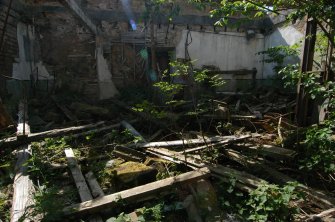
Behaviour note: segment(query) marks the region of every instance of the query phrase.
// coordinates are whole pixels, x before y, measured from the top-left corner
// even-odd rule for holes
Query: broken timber
[[[122,200],[123,203],[133,203],[145,200],[156,198],[160,194],[167,192],[173,192],[173,188],[181,184],[187,183],[191,183],[195,181],[209,177],[210,173],[208,168],[202,168],[197,170],[186,173],[173,177],[154,182],[127,190],[116,193],[92,200],[66,207],[63,211],[65,215],[74,215],[81,216],[96,212],[103,209],[110,208],[118,205],[118,201]]]
[[[251,137],[251,135],[245,135],[238,137],[234,136],[230,136],[222,137],[223,140],[218,142],[219,143],[211,144],[211,146],[206,145],[204,146],[194,148],[185,150],[186,151],[182,151],[179,153],[190,153],[195,152],[208,148],[212,146],[220,146],[229,144],[243,140],[247,139]]]
[[[153,142],[145,143],[136,145],[136,146],[141,148],[158,147],[163,147],[178,146],[194,144],[204,144],[208,143],[219,142],[223,140],[227,140],[229,139],[233,140],[237,138],[234,136],[225,136],[227,137],[215,136],[217,137],[213,137],[206,139],[191,139],[179,140],[171,141]]]
[[[65,149],[64,153],[65,152],[68,163],[68,165],[70,169],[77,188],[79,193],[80,198],[82,202],[88,201],[93,199],[93,198],[87,185],[84,177],[78,165],[74,154],[72,149],[71,148],[69,149]],[[90,222],[97,222],[101,221],[102,222],[102,219],[98,216],[94,216],[89,219]]]
[[[0,146],[13,147],[32,142],[38,141],[48,137],[56,137],[64,135],[91,129],[96,128],[106,123],[102,121],[94,124],[90,124],[81,126],[72,127],[60,129],[56,129],[37,133],[33,133],[26,135],[28,136],[24,140],[20,140],[19,141],[17,137],[11,137],[1,140],[0,141]]]
[[[85,176],[87,182],[91,190],[93,198],[98,198],[104,196],[104,193],[96,179],[92,171],[89,171]]]
[[[225,154],[231,159],[235,161],[244,166],[251,171],[257,173],[261,173],[272,179],[274,181],[280,184],[284,184],[290,182],[295,182],[296,180],[258,161],[249,158],[244,156],[237,152],[232,150],[225,150]],[[324,209],[329,208],[335,205],[335,199],[326,194],[322,192],[301,184],[299,184],[298,189],[306,194],[314,204]]]
[[[183,155],[179,153],[162,148],[147,148],[147,152],[155,155],[156,154],[162,157],[166,157],[171,159],[175,162],[181,162],[194,169],[202,167],[208,167],[213,172],[218,173],[225,178],[229,176],[221,173],[225,170],[217,170],[221,168],[226,170],[231,168],[224,167],[219,165],[211,165],[203,163],[200,159],[195,158],[191,155]],[[254,172],[260,171],[270,177],[277,182],[283,184],[289,182],[294,182],[295,180],[278,171],[258,162],[251,160],[249,160],[236,152],[227,150],[229,151],[226,151],[232,159],[241,164],[245,166],[249,169]],[[307,186],[301,184],[297,187],[305,193],[306,193],[313,203],[322,208],[330,208],[335,205],[335,200],[320,191],[315,190]],[[249,176],[246,176],[247,180],[243,180],[243,176],[238,179],[242,184],[245,183],[250,186],[250,180],[252,183],[257,182],[253,185],[259,185],[262,180],[256,177],[249,174]],[[232,169],[235,173],[240,172]],[[248,188],[244,189],[247,190]]]
[[[237,180],[236,186],[242,190],[248,192],[258,187],[262,182],[264,183],[265,181],[250,174],[243,172],[230,168],[219,165],[215,165],[209,164],[204,163],[200,160],[190,155],[183,155],[179,153],[165,149],[161,148],[160,149],[156,148],[148,148],[146,151],[154,155],[156,155],[164,159],[170,160],[170,161],[178,163],[183,163],[191,168],[196,169],[204,167],[208,167],[213,175],[214,176],[219,177],[222,181],[228,181],[232,177],[236,178]]]
[[[293,159],[296,154],[296,152],[292,150],[276,146],[272,145],[262,144],[263,145],[244,144],[235,144],[238,145],[233,148],[253,151],[260,154],[260,155],[272,157],[274,158],[283,160],[288,159]]]
[[[13,197],[11,213],[11,222],[23,221],[27,221],[27,219],[23,218],[29,206],[33,205],[33,200],[32,195],[34,191],[34,187],[32,182],[27,174],[27,167],[25,163],[29,159],[31,148],[30,150],[30,145],[23,145],[17,155],[18,159],[15,168],[16,175],[15,176],[13,186]],[[30,133],[30,128],[27,122],[28,117],[27,110],[27,105],[26,101],[21,101],[19,105],[17,135],[22,135],[24,136]]]
[[[134,149],[129,148],[124,146],[116,146],[113,151],[113,154],[118,157],[122,158],[126,160],[131,161],[143,162],[146,158],[146,157],[145,153],[140,152]]]

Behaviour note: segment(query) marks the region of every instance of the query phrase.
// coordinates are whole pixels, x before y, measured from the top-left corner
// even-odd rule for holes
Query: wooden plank
[[[83,202],[92,200],[93,198],[89,189],[87,185],[84,177],[78,164],[72,149],[71,148],[69,149],[65,149],[64,151],[66,155],[68,163],[68,165],[70,169],[77,188],[78,190],[81,201]],[[102,217],[93,215],[88,218],[89,222],[102,222]]]
[[[93,198],[87,185],[84,177],[80,169],[72,149],[71,148],[69,149],[65,149],[65,152],[64,150],[67,159],[68,165],[70,169],[77,188],[80,196],[81,201],[85,201],[92,200]]]
[[[134,203],[150,199],[157,198],[159,193],[173,192],[173,188],[179,185],[187,183],[191,183],[195,181],[209,177],[210,173],[208,168],[202,168],[197,170],[186,173],[173,177],[154,182],[123,191],[102,197],[94,200],[88,201],[70,206],[63,209],[65,215],[82,215],[93,213],[103,209],[116,207],[121,199],[123,203]]]
[[[217,143],[209,145],[194,148],[185,150],[186,151],[182,151],[179,153],[190,153],[202,150],[214,146],[212,147],[226,145],[250,138],[251,138],[251,135],[242,135],[244,136],[236,137],[236,136],[232,138],[231,136],[228,137]]]
[[[250,144],[246,143],[242,143],[244,144],[235,144],[238,146],[234,147],[234,149],[238,149],[249,150],[253,152],[259,153],[260,155],[272,157],[274,158],[283,160],[284,159],[293,159],[296,154],[297,153],[293,150],[288,149],[272,145],[263,144],[259,145]]]
[[[92,171],[89,171],[85,176],[87,182],[91,190],[91,191],[93,198],[97,198],[102,197],[105,195],[99,184]]]
[[[126,160],[131,161],[143,162],[146,158],[146,154],[138,151],[134,149],[123,146],[116,146],[114,149],[113,154],[118,157],[122,158]]]
[[[33,204],[33,200],[32,195],[34,191],[33,183],[30,179],[27,173],[27,167],[25,164],[28,159],[29,159],[31,150],[30,145],[26,145],[21,147],[18,153],[17,158],[17,162],[15,168],[15,172],[16,174],[14,179],[13,188],[13,197],[11,213],[11,222],[24,221],[28,221],[28,219],[20,218],[24,216],[28,207]],[[20,101],[19,103],[18,122],[17,135],[24,135],[30,133],[30,128],[26,121],[28,118],[28,111],[27,113],[28,107],[26,101]]]
[[[31,206],[33,203],[33,199],[32,197],[34,192],[34,188],[33,183],[30,179],[27,173],[27,167],[25,164],[28,159],[29,159],[30,145],[24,145],[20,150],[17,155],[18,159],[15,168],[16,176],[15,174],[13,185],[13,196],[11,214],[11,222],[26,221],[31,221],[22,217],[26,212],[27,207]]]
[[[13,147],[27,143],[41,140],[45,138],[56,137],[81,131],[86,130],[87,130],[98,127],[106,123],[102,121],[94,124],[90,124],[81,126],[72,127],[60,129],[56,129],[37,133],[32,133],[28,135],[25,141],[19,141],[18,142],[17,137],[11,137],[4,139],[0,140],[0,146],[9,147]]]
[[[216,136],[206,139],[189,139],[181,140],[169,141],[153,142],[145,143],[136,145],[136,146],[141,148],[158,147],[163,147],[178,146],[194,144],[201,144],[217,142],[230,138],[230,139],[234,139],[237,137],[233,136],[228,136],[224,137],[220,136]]]
[[[187,165],[189,165],[193,167],[199,167],[197,168],[205,167],[206,165],[203,161],[193,157],[192,155],[184,155],[180,153],[168,150],[169,149],[161,148],[147,148],[147,151],[151,152],[151,153],[160,155],[165,156],[170,158],[175,159],[182,162]]]
[[[237,180],[236,186],[240,189],[246,192],[250,192],[256,188],[262,183],[266,181],[245,172],[240,171],[220,165],[215,165],[201,162],[197,159],[190,155],[186,156],[180,154],[176,152],[161,148],[160,149],[154,148],[150,148],[146,150],[146,151],[161,158],[166,159],[172,162],[178,163],[182,163],[186,164],[193,169],[196,169],[200,167],[208,167],[210,170],[213,176],[215,176],[226,182],[229,182],[229,179],[233,177]]]

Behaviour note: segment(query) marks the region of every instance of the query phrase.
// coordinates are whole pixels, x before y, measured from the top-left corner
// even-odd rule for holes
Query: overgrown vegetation
[[[266,222],[267,221],[281,222],[292,221],[297,213],[299,213],[299,207],[293,202],[302,198],[302,193],[298,192],[297,189],[298,184],[293,182],[287,184],[281,187],[273,184],[263,183],[256,189],[248,193],[241,192],[236,186],[236,179],[232,176],[227,183],[222,183],[220,188],[221,196],[220,201],[222,208],[227,213],[232,213],[244,221]]]

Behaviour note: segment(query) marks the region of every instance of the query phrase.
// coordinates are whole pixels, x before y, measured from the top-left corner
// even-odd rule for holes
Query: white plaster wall
[[[101,45],[97,45],[96,50],[97,69],[99,85],[99,99],[103,100],[104,99],[108,99],[113,97],[119,93],[112,80],[112,75],[109,69],[108,64],[106,60],[103,55],[103,46]]]
[[[257,68],[257,80],[262,78],[263,69],[262,56],[257,55],[257,52],[264,51],[264,36],[260,34],[256,34],[254,38],[247,40],[245,33],[237,33],[231,32],[217,33],[203,32],[191,31],[192,41],[188,48],[189,53],[191,60],[195,60],[195,67],[200,68],[204,65],[213,65],[218,67],[222,70],[231,70],[248,69]],[[185,43],[187,36],[187,30],[183,30],[182,37],[176,48],[176,58],[185,58]],[[232,78],[232,75],[225,75],[224,78],[228,79]],[[250,79],[251,75],[246,77]]]
[[[304,34],[293,26],[291,25],[289,26],[285,26],[277,28],[274,32],[269,35],[265,37],[265,46],[266,50],[268,48],[277,46],[282,45],[287,45],[291,46],[303,40]],[[273,71],[274,64],[265,63],[264,66],[264,78],[268,78],[275,75],[277,74]],[[300,58],[287,58],[285,62],[288,64],[289,63],[295,63],[300,62]]]
[[[32,51],[34,50],[32,46],[35,39],[34,32],[33,28],[29,25],[22,23],[18,23],[17,28],[17,37],[19,52],[19,58],[16,58],[16,63],[13,63],[13,72],[12,74],[13,78],[23,80],[30,80],[30,76],[32,72],[35,76],[35,80],[37,78],[36,74],[37,74],[36,70],[38,69],[38,71],[39,77],[38,75],[39,80],[53,79],[53,78],[49,73],[46,68],[42,63],[41,61],[32,62],[31,63],[27,57],[26,59],[26,54],[28,54],[32,57]],[[24,44],[24,40],[25,36],[30,42],[30,47],[29,49],[25,48]],[[28,50],[28,52],[25,51]]]

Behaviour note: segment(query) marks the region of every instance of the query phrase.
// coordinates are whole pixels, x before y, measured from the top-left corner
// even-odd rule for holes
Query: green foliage
[[[252,18],[263,17],[266,13],[266,9],[255,4],[253,4],[248,1],[236,1],[222,0],[224,1],[215,2],[211,2],[212,7],[214,4],[214,8],[210,13],[212,17],[219,18],[215,25],[221,26],[225,25],[229,25],[229,17],[234,16],[243,15],[246,21]],[[200,1],[194,0],[198,2]]]
[[[59,199],[59,194],[56,188],[54,187],[47,188],[46,186],[42,186],[38,188],[34,194],[34,204],[32,207],[33,211],[30,215],[30,217],[34,217],[38,215],[42,215],[43,216],[43,220],[41,221],[60,221],[62,217],[63,213],[62,210],[65,206],[63,201],[57,201],[57,196]]]
[[[241,192],[236,186],[236,179],[233,175],[229,178],[228,182],[224,182],[220,183],[220,188],[219,190],[220,194],[219,201],[221,205],[221,208],[224,209],[225,213],[235,214],[239,215],[243,215],[245,208],[243,207],[247,194]]]
[[[136,210],[136,213],[138,217],[138,222],[159,222],[163,221],[164,216],[162,214],[164,203],[160,203],[150,208],[148,208],[144,207]],[[129,215],[122,212],[117,217],[113,217],[107,220],[106,222],[130,222],[132,221],[130,216]]]
[[[297,183],[290,182],[281,188],[279,186],[265,183],[260,185],[258,188],[250,193],[249,199],[246,204],[247,204],[247,209],[246,211],[249,215],[247,219],[251,221],[263,222],[267,221],[280,222],[292,221],[294,214],[298,213],[298,208],[292,204],[292,201],[300,198],[302,195],[296,192]]]
[[[165,118],[166,116],[166,112],[160,110],[152,103],[147,100],[143,100],[142,103],[138,103],[131,109],[137,112],[141,112],[146,113],[155,118],[161,119],[159,118]]]
[[[328,100],[327,109],[328,107],[328,118],[322,125],[309,127],[307,130],[306,137],[302,144],[302,148],[299,157],[301,158],[300,163],[300,168],[319,171],[326,173],[330,173],[335,172],[335,168],[334,164],[335,160],[335,143],[333,137],[332,139],[335,117],[334,113],[335,103],[335,83],[330,81],[329,82],[321,83],[319,75],[314,73],[301,73],[298,69],[298,65],[291,65],[284,68],[279,72],[283,77],[286,82],[286,85],[295,85],[299,83],[299,80],[311,99],[317,99],[321,101],[325,101]]]
[[[10,208],[8,200],[9,196],[0,192],[0,220],[3,220],[5,222],[10,221]]]
[[[175,163],[172,162],[164,164],[165,166],[165,169],[157,173],[156,178],[158,180],[160,180],[175,176],[179,175],[183,172],[178,171],[178,165]]]
[[[120,213],[117,217],[113,217],[107,220],[106,222],[130,222],[132,221],[130,216],[129,215],[124,213],[123,211],[122,213]]]
[[[39,143],[32,143],[32,153],[25,165],[27,165],[29,174],[35,179],[43,179],[42,182],[46,182],[51,181],[57,172],[51,170],[49,164],[52,163],[65,163],[64,153],[64,149],[69,148],[69,147],[65,138],[56,139],[50,138],[46,138],[43,142]]]
[[[175,0],[146,0],[146,9],[143,14],[142,16],[144,20],[148,20],[153,18],[154,17],[163,16],[167,16],[168,21],[171,22],[175,16],[179,15],[181,9],[179,5],[177,4],[176,4]]]
[[[144,221],[159,222],[163,221],[164,216],[163,215],[163,211],[164,203],[160,203],[150,208],[148,208],[144,207],[136,211],[138,212],[142,215],[144,220],[141,221]]]
[[[301,152],[303,155],[300,168],[304,168],[304,169],[321,171],[327,173],[335,173],[335,139],[333,136],[333,132],[332,128],[335,126],[328,122],[322,126],[313,126],[308,129],[305,140],[303,144],[303,151]]]
[[[209,83],[210,87],[217,87],[221,86],[225,83],[224,80],[217,75],[212,76],[208,74],[208,70],[194,70],[192,67],[192,63],[187,63],[176,61],[172,61],[174,62],[170,62],[171,69],[172,69],[174,73],[168,74],[168,70],[165,70],[163,77],[171,77],[169,81],[161,81],[154,84],[154,86],[158,88],[163,94],[165,96],[166,104],[172,104],[171,102],[172,100],[175,105],[176,101],[172,99],[184,88],[185,84],[191,84],[193,81],[199,84],[205,82]],[[183,79],[185,83],[179,83],[175,81],[176,78]],[[193,91],[191,89],[191,95],[195,96]]]
[[[283,222],[290,221],[297,212],[298,214],[298,207],[292,203],[294,201],[302,198],[302,194],[295,189],[299,183],[291,182],[282,187],[276,185],[265,183],[261,184],[258,188],[252,191],[248,195],[239,191],[236,187],[236,180],[232,175],[228,182],[222,183],[220,186],[220,201],[222,208],[227,213],[234,214],[245,221],[266,222],[264,221]]]
[[[282,69],[286,58],[290,56],[298,56],[299,51],[298,50],[300,46],[298,45],[300,44],[296,44],[292,46],[286,46],[282,45],[274,47],[271,47],[264,51],[258,52],[259,55],[266,55],[266,57],[264,60],[265,63],[275,63],[274,69],[277,73],[278,72]]]

